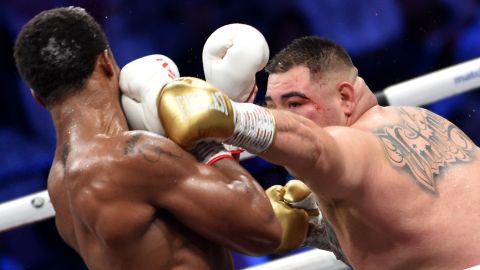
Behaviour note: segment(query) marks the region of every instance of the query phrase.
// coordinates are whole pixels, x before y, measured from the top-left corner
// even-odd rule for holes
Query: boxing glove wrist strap
[[[227,151],[231,153],[233,155],[239,155],[245,151],[246,150],[240,147],[236,146],[235,146],[228,144],[223,144],[223,145]]]
[[[235,114],[234,119],[235,127],[233,135],[225,141],[226,143],[242,147],[251,153],[256,154],[263,152],[272,144],[275,133],[275,121],[273,115],[265,108],[249,103],[238,103],[232,102],[232,106]]]
[[[322,216],[321,212],[319,211],[319,207],[315,197],[314,193],[310,193],[308,196],[303,199],[299,201],[291,202],[287,200],[285,200],[286,203],[292,207],[302,209],[306,211],[309,217],[309,219],[310,223],[317,224],[321,222]]]
[[[227,158],[233,159],[232,154],[227,150],[225,148],[221,143],[213,141],[201,141],[195,145],[191,151],[191,153],[195,156],[198,161],[208,165],[212,165],[216,162],[222,159]]]

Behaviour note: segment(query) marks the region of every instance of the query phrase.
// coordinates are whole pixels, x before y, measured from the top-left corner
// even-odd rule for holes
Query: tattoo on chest
[[[402,120],[400,124],[392,126],[387,126],[376,132],[376,134],[380,139],[383,144],[387,159],[396,167],[398,167],[412,174],[415,182],[423,189],[434,194],[437,194],[437,184],[435,178],[441,174],[443,169],[458,163],[465,163],[471,161],[474,157],[474,144],[461,130],[451,123],[435,114],[426,110],[418,108],[400,108],[399,113]]]
[[[141,134],[133,134],[126,142],[126,146],[124,150],[124,155],[138,154],[142,155],[145,160],[149,162],[154,163],[158,162],[162,156],[166,156],[177,159],[182,159],[182,152],[174,152],[166,150],[164,148],[159,142],[145,136]]]

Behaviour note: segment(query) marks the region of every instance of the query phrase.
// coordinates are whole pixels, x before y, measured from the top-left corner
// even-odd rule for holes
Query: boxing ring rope
[[[1,219],[0,224],[0,233],[4,231],[44,220],[54,216],[55,212],[51,203],[47,190],[42,191],[25,196],[0,204],[0,215]]]
[[[472,60],[455,65],[387,87],[382,91],[375,93],[380,105],[391,105],[400,106],[404,105],[415,106],[425,105],[445,98],[476,89],[480,87],[480,57]],[[53,217],[55,213],[46,190],[8,201],[0,204],[0,233],[9,230],[44,220]],[[293,255],[255,267],[247,268],[249,270],[302,269],[348,269],[344,264],[336,260],[333,253],[321,250],[310,250],[299,254]],[[241,161],[255,156],[249,153],[242,153]]]
[[[383,91],[376,93],[376,95],[380,105],[407,106],[419,106],[429,104],[442,99],[478,88],[480,87],[480,57],[472,60],[455,65],[421,76],[387,87]]]
[[[313,270],[345,270],[350,269],[347,265],[340,261],[336,259],[333,253],[328,251],[317,249],[313,249],[296,254],[287,256],[265,263],[256,266],[244,268],[243,270]]]

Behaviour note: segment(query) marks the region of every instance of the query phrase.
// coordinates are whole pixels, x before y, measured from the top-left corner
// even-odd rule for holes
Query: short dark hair
[[[328,71],[341,68],[353,68],[354,66],[350,57],[346,50],[341,46],[333,41],[328,39],[316,36],[306,36],[294,40],[271,59],[265,69],[270,74],[287,72],[287,71],[296,66],[305,66],[310,69],[311,74],[316,74],[321,71]]]
[[[21,75],[36,94],[45,100],[47,106],[52,105],[66,96],[75,92],[81,88],[93,72],[97,58],[108,46],[108,40],[103,30],[93,17],[82,8],[76,7],[62,7],[41,12],[24,25],[18,36],[14,46],[14,55],[17,67]]]

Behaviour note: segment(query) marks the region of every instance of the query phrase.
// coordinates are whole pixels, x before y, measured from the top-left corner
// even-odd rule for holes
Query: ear
[[[351,116],[354,110],[356,104],[355,101],[355,93],[354,88],[352,84],[346,81],[343,81],[337,85],[337,89],[341,99],[341,106],[342,106],[344,110],[344,114],[347,116]]]
[[[108,49],[105,49],[99,56],[97,61],[104,73],[109,77],[111,77],[115,75],[115,71],[117,70],[117,66],[115,61],[112,55]]]

